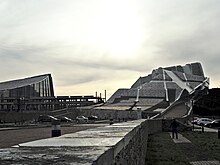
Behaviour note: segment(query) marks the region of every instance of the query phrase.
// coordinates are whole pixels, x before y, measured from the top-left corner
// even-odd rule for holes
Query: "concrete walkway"
[[[200,150],[200,147],[199,149],[197,148],[196,147],[193,143],[183,136],[182,134],[178,133],[178,139],[173,138],[173,142],[179,144],[181,149],[182,149],[190,161],[190,164],[195,165],[220,165],[220,162],[216,160],[201,160],[203,159],[207,159],[205,158],[204,157],[204,153],[202,154],[200,153],[204,152]],[[191,161],[190,155],[191,155],[193,154],[197,155],[191,158],[193,159]],[[172,138],[172,134],[171,132],[169,133],[171,138]],[[193,150],[187,150],[188,148],[192,148]],[[194,150],[195,152],[196,150],[196,153],[192,152]],[[195,161],[194,159],[199,159]],[[188,153],[191,152],[193,153]],[[187,144],[187,148],[186,146]]]
[[[209,128],[205,127],[203,127],[204,128],[204,132],[216,132],[217,134],[218,130],[218,129]],[[202,127],[203,126],[194,125],[194,127],[193,131],[203,132],[202,131]]]
[[[197,161],[193,162],[190,162],[190,164],[195,165],[220,165],[219,161]]]
[[[168,109],[169,110],[164,111],[164,113],[159,117],[164,118],[179,118],[187,114],[188,111],[187,110],[185,103],[180,103],[182,104],[178,104],[174,106],[173,107]]]
[[[173,139],[174,143],[191,143],[191,141],[190,141],[182,135],[183,134],[178,133],[178,139],[175,138]],[[172,139],[172,134],[170,131],[170,136]]]

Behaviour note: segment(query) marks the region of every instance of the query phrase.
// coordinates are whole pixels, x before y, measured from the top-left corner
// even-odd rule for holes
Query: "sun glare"
[[[82,3],[81,6],[74,6],[78,10],[69,9],[61,13],[57,12],[53,16],[52,14],[49,20],[46,20],[40,24],[40,28],[44,29],[44,31],[41,31],[41,35],[47,39],[45,40],[57,41],[61,44],[65,45],[69,45],[75,48],[74,45],[78,46],[83,47],[87,50],[90,48],[94,49],[100,52],[104,52],[112,57],[117,58],[131,58],[136,55],[143,42],[144,30],[141,17],[138,12],[138,8],[135,1],[127,1],[123,0],[118,2],[112,1],[99,1],[95,4],[91,3],[92,6],[89,7]],[[39,36],[39,34],[32,32],[37,36]],[[61,55],[64,56],[65,52]],[[42,43],[42,38],[40,38],[40,39]],[[68,53],[70,56],[71,52]]]
[[[94,46],[105,50],[115,57],[128,57],[134,55],[134,54],[139,48],[140,47],[143,40],[142,35],[143,37],[143,31],[142,29],[140,20],[135,12],[132,12],[132,4],[123,5],[121,4],[117,5],[120,7],[110,6],[114,4],[113,3],[108,6],[108,10],[104,11],[102,15],[96,18],[96,19],[88,29],[86,37],[86,42],[88,42]],[[124,6],[121,9],[120,6]]]

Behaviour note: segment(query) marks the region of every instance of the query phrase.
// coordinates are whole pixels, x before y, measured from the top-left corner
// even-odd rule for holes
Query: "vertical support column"
[[[165,95],[166,98],[166,101],[169,101],[168,96],[168,92],[166,84],[166,80],[165,73],[164,69],[162,70],[163,72],[163,77],[164,85],[165,93],[166,97]]]
[[[105,89],[105,103],[107,101],[106,96],[107,95],[107,91]]]

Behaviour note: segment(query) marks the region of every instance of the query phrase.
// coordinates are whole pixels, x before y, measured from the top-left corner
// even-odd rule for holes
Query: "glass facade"
[[[7,97],[18,98],[25,97],[23,98],[40,97],[45,97],[54,96],[53,87],[52,78],[49,74],[48,76],[46,76],[41,80],[37,82],[33,82],[30,84],[12,89],[0,90],[0,97],[6,98]],[[19,86],[19,84],[17,85]]]

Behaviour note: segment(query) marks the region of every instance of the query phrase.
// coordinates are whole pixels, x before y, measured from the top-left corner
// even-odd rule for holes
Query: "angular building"
[[[162,104],[167,106],[183,97],[191,95],[198,89],[199,91],[207,87],[208,88],[209,83],[209,79],[205,76],[201,64],[197,62],[198,63],[192,63],[181,66],[180,65],[162,68],[162,67],[153,70],[152,73],[146,76],[138,78],[136,82],[129,88],[120,88],[111,96],[107,102],[111,105],[123,106],[124,105],[131,106],[135,103],[142,108],[142,110],[148,109],[156,105]]]

